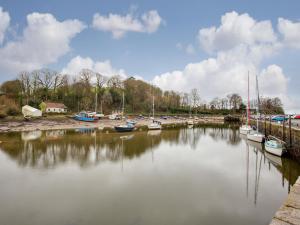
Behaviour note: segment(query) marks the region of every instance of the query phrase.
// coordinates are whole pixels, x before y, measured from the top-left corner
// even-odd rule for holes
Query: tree
[[[230,100],[232,107],[232,108],[235,112],[238,108],[239,109],[240,104],[242,103],[242,99],[241,96],[235,93],[230,96]]]

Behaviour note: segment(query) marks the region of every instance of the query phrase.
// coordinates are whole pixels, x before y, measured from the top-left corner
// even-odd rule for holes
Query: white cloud
[[[182,70],[168,72],[155,76],[153,80],[154,84],[165,90],[174,90],[182,92],[189,92],[193,88],[197,88],[204,99],[209,100],[216,96],[223,97],[230,93],[238,93],[245,98],[247,94],[247,74],[250,70],[250,90],[252,97],[255,97],[255,74],[259,74],[259,82],[261,94],[265,96],[279,96],[282,100],[286,109],[296,109],[300,110],[295,100],[288,96],[288,87],[289,79],[284,73],[281,67],[277,65],[271,65],[261,69],[261,63],[266,59],[278,53],[283,47],[287,45],[291,47],[300,47],[299,24],[279,18],[278,25],[279,32],[283,34],[284,40],[279,39],[279,34],[274,32],[272,25],[270,21],[257,21],[247,14],[238,15],[235,11],[222,16],[220,27],[212,27],[201,29],[197,37],[200,42],[202,48],[209,53],[215,53],[214,57],[203,60],[199,62],[187,64]],[[185,50],[185,46],[179,42],[176,47],[181,50]]]
[[[58,58],[70,51],[70,47],[69,45],[72,38],[82,31],[86,26],[78,20],[67,20],[60,22],[51,14],[32,13],[27,16],[27,27],[24,29],[22,37],[18,37],[16,41],[8,41],[0,50],[0,71],[16,75],[19,72],[23,70],[29,70],[38,69],[52,63],[56,62]]]
[[[116,14],[111,14],[111,13],[107,16],[101,15],[98,13],[94,14],[93,21],[92,25],[95,29],[105,31],[112,32],[113,38],[118,39],[122,38],[127,32],[137,32],[152,33],[156,31],[162,23],[162,19],[156,10],[151,10],[141,16],[141,18],[134,17],[131,13],[124,16]]]
[[[288,81],[289,81],[285,74],[283,72],[282,68],[277,65],[271,65],[264,69],[262,70],[260,76],[261,86],[261,90],[268,90],[267,94],[270,96],[275,96],[279,94],[286,94],[287,92]]]
[[[283,44],[285,44],[290,47],[298,48],[299,50],[300,46],[300,22],[295,23],[289,20],[281,18],[279,18],[278,21],[278,28],[279,32],[283,35]]]
[[[93,71],[109,77],[116,75],[120,75],[124,80],[127,76],[124,70],[122,69],[117,69],[113,68],[110,61],[109,60],[101,61],[95,61],[88,57],[84,58],[80,56],[75,56],[77,57],[72,58],[65,68],[63,68],[62,73],[71,75],[75,76],[79,74],[79,72],[83,69],[89,69]]]
[[[1,6],[0,8],[0,45],[2,44],[4,39],[5,33],[8,27],[10,22],[10,18],[9,13],[4,11]]]
[[[272,25],[270,21],[261,21],[257,22],[251,17],[247,14],[238,14],[237,12],[233,11],[222,16],[221,21],[221,25],[218,27],[212,26],[214,27],[200,29],[198,35],[199,42],[203,49],[208,52],[228,50],[240,44],[245,44],[249,45],[258,44],[271,44],[275,42],[277,38],[273,30]]]

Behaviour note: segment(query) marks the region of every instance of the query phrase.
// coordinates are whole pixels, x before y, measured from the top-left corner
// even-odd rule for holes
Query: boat
[[[136,125],[137,121],[128,119],[128,120],[125,122],[130,123],[134,125]]]
[[[271,136],[269,135],[266,140],[265,143],[265,150],[270,153],[274,155],[280,156],[284,153],[285,149],[285,147],[286,143],[283,141],[273,136]]]
[[[258,79],[256,74],[256,93],[257,97],[256,112],[257,113],[255,119],[256,117],[256,128],[255,130],[251,130],[247,135],[247,139],[253,141],[261,143],[263,143],[265,138],[265,135],[259,132],[259,117],[260,119],[259,107],[260,101],[259,96]]]
[[[129,123],[128,123],[124,125],[119,125],[114,127],[117,132],[130,132],[134,130],[135,128],[135,126],[133,124]]]
[[[274,116],[270,119],[274,122],[281,122],[286,121],[289,119],[284,116],[286,115],[276,115],[278,116]]]
[[[300,119],[300,115],[296,115],[292,118],[295,119]]]
[[[42,111],[28,105],[26,105],[22,107],[22,113],[25,119],[28,119],[36,117],[42,117]]]
[[[161,125],[157,122],[153,121],[155,122],[152,122],[152,123],[148,125],[148,129],[151,130],[160,130],[161,129]]]
[[[267,152],[265,152],[265,156],[268,160],[269,162],[275,166],[283,167],[282,166],[282,158],[276,155],[271,154]]]
[[[194,125],[194,121],[190,118],[189,119],[187,122],[188,125]]]
[[[148,125],[148,129],[151,130],[160,130],[161,128],[161,123],[159,121],[155,121],[154,117],[155,105],[154,99],[154,95],[153,93],[152,100],[152,118],[153,118],[151,123],[149,124]]]
[[[80,112],[80,113],[75,115],[74,118],[75,120],[87,122],[94,122],[95,120],[95,118],[88,115],[88,113],[84,112]]]
[[[241,132],[239,133],[245,135],[249,133],[251,133],[249,132],[253,130],[252,129],[250,125],[249,126],[250,118],[250,107],[249,92],[249,71],[248,74],[248,92],[247,111],[246,109],[247,114],[247,118],[246,125],[242,125],[239,130]]]

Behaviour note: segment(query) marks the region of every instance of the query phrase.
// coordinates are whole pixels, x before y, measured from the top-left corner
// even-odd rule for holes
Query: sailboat
[[[155,107],[154,99],[154,95],[153,93],[152,100],[152,116],[153,118],[152,123],[148,124],[148,129],[151,130],[160,130],[161,128],[161,124],[156,121],[155,121],[154,117],[155,119],[154,115]]]
[[[249,140],[261,143],[264,141],[265,137],[266,136],[261,133],[260,133],[258,129],[259,125],[259,121],[258,120],[260,116],[259,110],[259,106],[260,102],[259,97],[258,80],[257,75],[256,76],[256,88],[257,100],[256,113],[257,111],[256,126],[256,130],[254,130],[250,131],[247,135],[247,139],[249,139]]]
[[[250,107],[249,92],[249,70],[248,73],[248,95],[247,108],[246,112],[247,110],[247,118],[246,125],[242,125],[239,130],[240,130],[240,134],[244,134],[245,135],[249,133],[252,129],[250,125],[249,126],[250,118]]]
[[[123,125],[119,125],[114,127],[117,132],[129,132],[134,130],[135,129],[135,125],[133,123],[127,122],[127,123]],[[124,93],[123,91],[122,100],[122,120],[124,116],[124,104],[125,100]]]
[[[265,150],[270,153],[274,155],[281,156],[283,156],[282,155],[286,149],[286,143],[283,141],[273,136],[269,135],[266,140],[265,143]]]

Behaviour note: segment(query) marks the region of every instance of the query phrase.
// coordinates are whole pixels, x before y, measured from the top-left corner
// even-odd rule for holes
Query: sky
[[[28,0],[24,1],[10,0],[0,0],[0,82],[16,78],[19,72],[45,68],[49,68],[76,77],[81,69],[88,68],[107,76],[118,75],[124,78],[132,76],[152,83],[165,90],[174,90],[180,92],[190,92],[192,88],[197,88],[203,100],[208,101],[215,97],[224,97],[230,93],[237,92],[245,98],[247,94],[247,72],[250,76],[250,94],[253,99],[255,95],[255,78],[257,74],[261,96],[280,97],[287,112],[300,114],[300,84],[298,72],[300,65],[300,0],[268,0],[262,1],[254,0],[166,1],[136,1],[118,0],[102,1],[56,0],[48,1]]]

